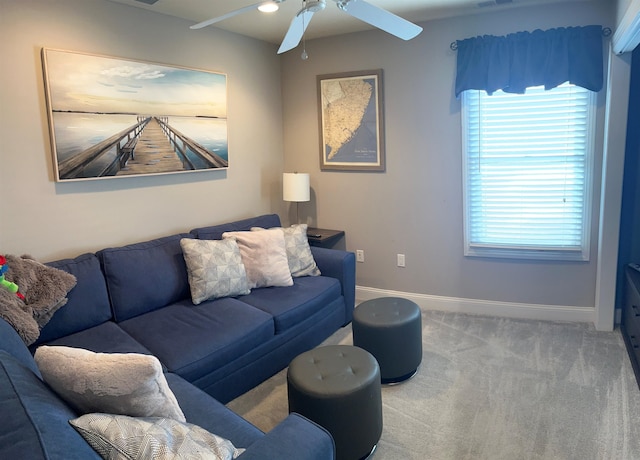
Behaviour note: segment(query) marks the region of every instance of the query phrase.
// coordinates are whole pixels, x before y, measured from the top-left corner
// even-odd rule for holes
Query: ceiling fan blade
[[[305,9],[301,9],[293,19],[277,53],[277,54],[281,54],[294,48],[299,44],[310,21],[314,13],[315,12]]]
[[[199,29],[224,20],[245,12],[255,9],[263,5],[273,3],[280,3],[285,0],[272,0],[268,1],[264,1],[237,9],[225,14],[190,26],[190,29]]]
[[[423,29],[419,26],[404,19],[390,12],[373,5],[363,0],[349,0],[337,2],[339,8],[356,18],[404,40],[410,40],[419,34]]]

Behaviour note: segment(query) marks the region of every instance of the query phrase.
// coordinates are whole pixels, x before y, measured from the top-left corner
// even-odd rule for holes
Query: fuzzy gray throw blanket
[[[36,341],[40,334],[40,330],[46,325],[56,311],[67,302],[67,294],[76,284],[77,280],[74,276],[66,272],[40,263],[26,256],[21,257],[6,255],[8,269],[4,278],[17,284],[20,292],[25,297],[24,301],[6,289],[0,287],[0,316],[10,324],[18,333],[28,346]]]

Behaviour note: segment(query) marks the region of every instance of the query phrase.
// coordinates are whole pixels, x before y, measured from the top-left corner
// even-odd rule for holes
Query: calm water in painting
[[[55,129],[56,147],[58,162],[77,154],[113,135],[136,124],[137,120],[135,115],[94,114],[86,113],[61,112],[54,112],[53,117]],[[228,160],[227,134],[226,119],[187,117],[169,117],[169,124],[174,128],[224,159]],[[96,162],[94,169],[98,171],[102,165],[111,162],[115,157],[115,149],[113,149]],[[206,167],[195,155],[190,155],[190,159],[199,167]]]

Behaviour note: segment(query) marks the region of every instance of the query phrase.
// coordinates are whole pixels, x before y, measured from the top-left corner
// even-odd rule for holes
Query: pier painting
[[[153,174],[162,174],[228,168],[227,115],[227,88],[226,75],[218,73],[45,48],[42,52],[54,169],[55,181],[81,180]]]

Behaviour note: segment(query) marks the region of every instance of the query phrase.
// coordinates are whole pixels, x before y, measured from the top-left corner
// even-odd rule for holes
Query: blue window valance
[[[521,32],[499,37],[486,35],[457,41],[457,70],[455,88],[456,98],[464,91],[469,89],[484,90],[489,94],[497,90],[513,93],[524,93],[527,87],[544,85],[548,90],[568,81],[574,84],[596,92],[603,87],[603,52],[602,27],[595,25],[589,26],[560,28],[543,31]]]

